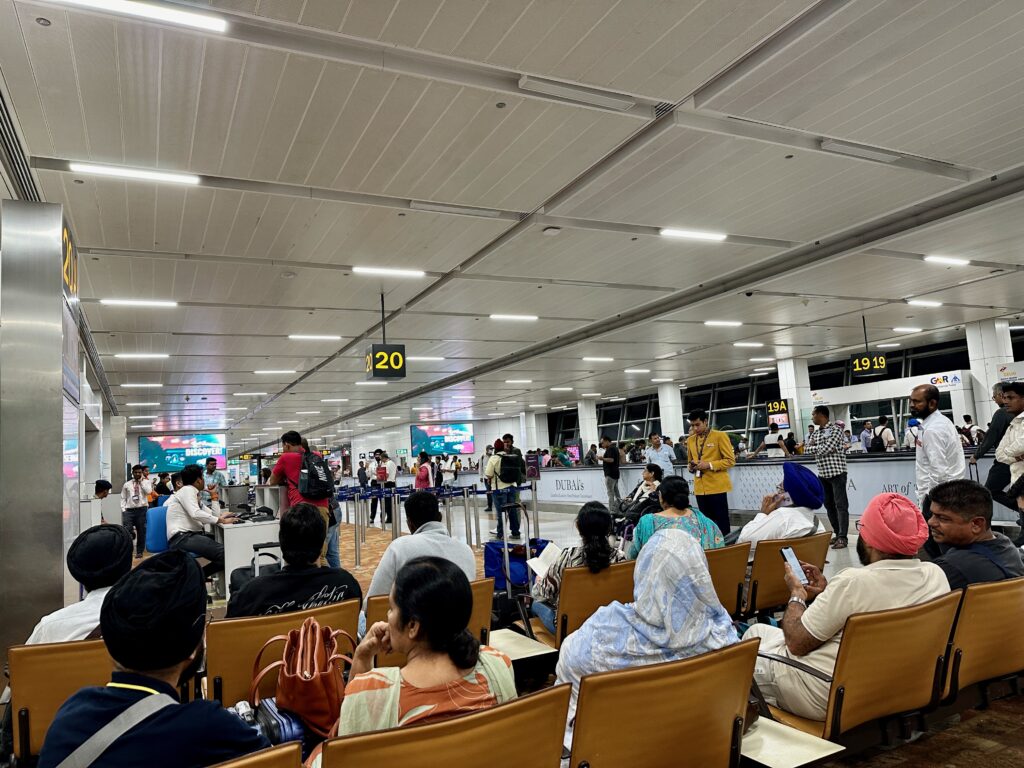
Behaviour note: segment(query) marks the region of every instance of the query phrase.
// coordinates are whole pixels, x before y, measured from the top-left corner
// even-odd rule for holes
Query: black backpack
[[[518,454],[512,453],[508,453],[500,455],[500,461],[498,469],[498,477],[502,482],[510,484],[518,484],[522,479],[523,475],[522,468],[523,460]]]
[[[330,498],[334,493],[335,489],[331,472],[325,460],[321,456],[309,451],[302,453],[302,460],[297,488],[300,494],[307,498],[317,500]]]
[[[885,452],[887,447],[883,436],[888,426],[879,426],[881,427],[876,427],[872,434],[868,449],[868,452]]]

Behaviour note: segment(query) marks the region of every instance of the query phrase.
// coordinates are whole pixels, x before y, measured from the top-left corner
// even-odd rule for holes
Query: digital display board
[[[851,357],[851,373],[853,378],[858,378],[884,375],[887,371],[887,360],[884,353],[863,353]]]
[[[226,469],[226,437],[224,433],[215,434],[192,434],[139,436],[139,463],[148,466],[152,472],[176,472],[191,464],[204,464],[208,457],[216,457],[218,469]]]
[[[766,404],[767,419],[769,424],[776,424],[780,430],[789,430],[791,427],[788,404],[788,400],[778,400],[768,401]]]
[[[475,451],[473,425],[468,423],[443,423],[441,424],[424,424],[411,426],[411,453],[415,456],[421,452],[425,452],[432,456],[442,454],[472,455]]]

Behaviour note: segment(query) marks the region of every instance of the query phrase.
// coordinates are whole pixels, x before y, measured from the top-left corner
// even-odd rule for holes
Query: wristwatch
[[[807,608],[807,604],[805,600],[798,596],[794,595],[789,598],[788,603],[797,603],[806,609]]]

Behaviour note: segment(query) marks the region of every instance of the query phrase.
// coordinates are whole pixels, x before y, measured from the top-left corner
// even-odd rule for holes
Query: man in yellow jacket
[[[735,463],[735,453],[729,437],[723,432],[710,428],[708,413],[702,409],[695,409],[688,416],[692,432],[687,439],[688,468],[694,476],[694,490],[696,505],[701,512],[716,523],[724,536],[730,532],[728,499],[727,494],[732,488],[728,471]]]

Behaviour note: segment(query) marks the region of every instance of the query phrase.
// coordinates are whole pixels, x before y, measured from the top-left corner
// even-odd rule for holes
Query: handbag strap
[[[142,698],[123,711],[78,747],[59,764],[57,768],[88,768],[118,739],[153,714],[167,707],[177,703],[173,698],[165,694],[154,694]]]
[[[250,705],[254,708],[258,707],[261,701],[259,691],[263,679],[270,671],[286,667],[284,661],[279,660],[274,662],[263,669],[254,677],[250,687],[249,698]]]
[[[254,660],[252,676],[255,678],[260,667],[260,663],[263,654],[268,647],[275,642],[284,641],[287,643],[288,639],[288,635],[278,635],[267,640],[258,653]]]

